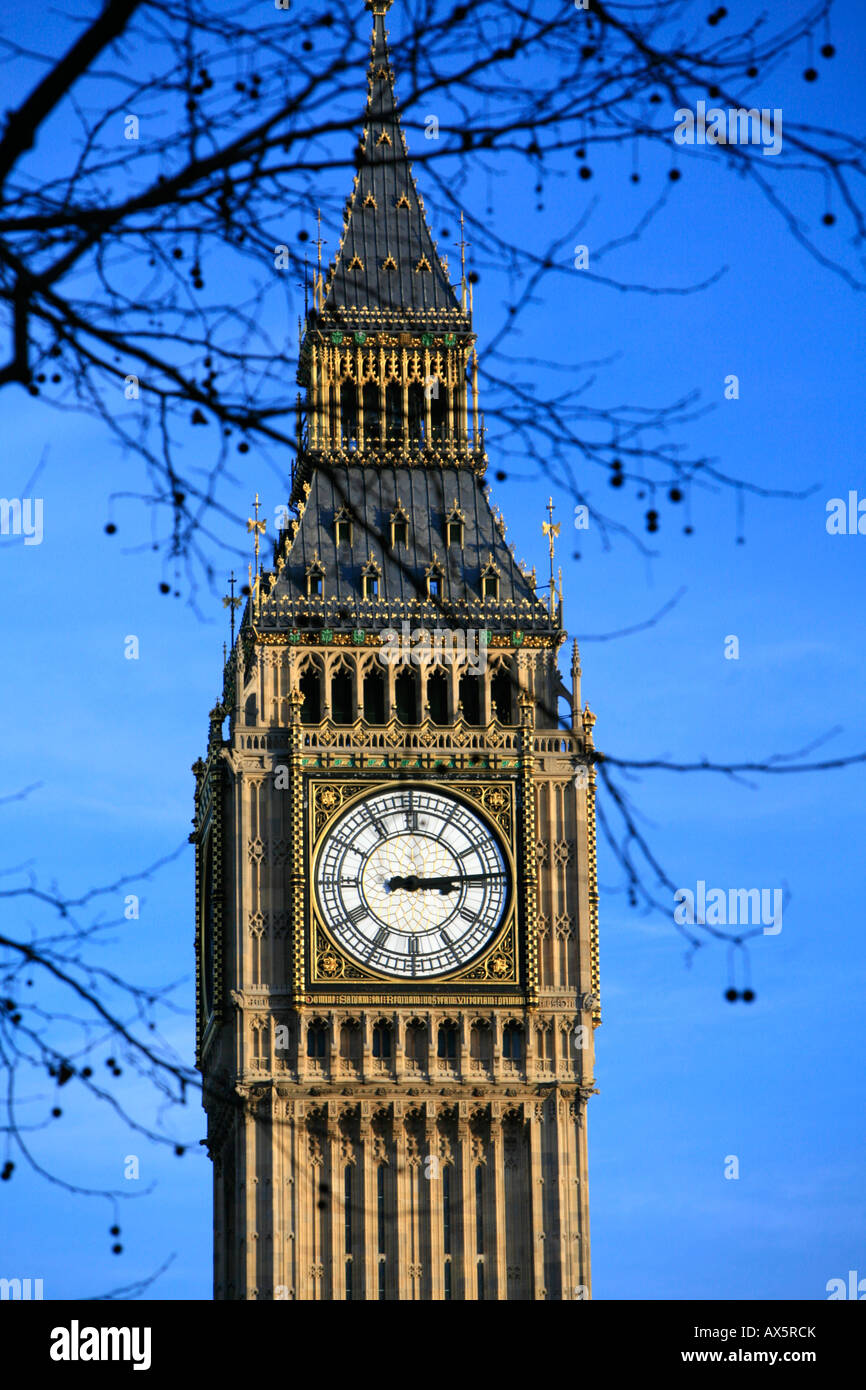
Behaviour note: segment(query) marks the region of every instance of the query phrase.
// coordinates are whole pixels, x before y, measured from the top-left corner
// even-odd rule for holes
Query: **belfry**
[[[373,19],[366,114],[339,247],[330,265],[317,270],[300,348],[297,456],[287,508],[292,519],[277,535],[271,567],[256,572],[211,716],[207,755],[195,764],[197,1035],[214,1184],[216,1300],[570,1300],[590,1297],[586,1103],[593,1090],[594,1027],[600,1022],[592,713],[582,705],[576,643],[567,688],[556,661],[567,634],[553,577],[554,515],[545,525],[551,556],[550,589],[516,563],[488,497],[471,292],[464,273],[456,289],[433,239],[401,129],[384,19],[391,0],[367,0]],[[250,520],[258,548],[263,522]]]

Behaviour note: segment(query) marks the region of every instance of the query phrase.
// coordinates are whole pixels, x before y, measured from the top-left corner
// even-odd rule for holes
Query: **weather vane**
[[[259,589],[259,537],[265,533],[266,527],[266,519],[259,519],[259,508],[260,504],[258,494],[256,492],[254,504],[255,518],[249,518],[247,523],[248,531],[254,534],[255,558],[255,598],[258,603]]]
[[[542,524],[543,533],[549,537],[550,577],[549,604],[551,616],[553,616],[555,603],[554,559],[555,553],[555,539],[560,533],[560,525],[553,522],[554,503],[551,496],[548,503],[548,512],[550,520]]]

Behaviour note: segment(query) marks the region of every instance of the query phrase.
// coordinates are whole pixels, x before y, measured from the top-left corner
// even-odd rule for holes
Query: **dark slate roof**
[[[340,609],[356,614],[362,605],[362,569],[372,554],[380,569],[380,605],[403,605],[426,598],[426,569],[436,557],[445,574],[442,612],[465,613],[481,599],[481,572],[492,553],[500,578],[499,600],[483,602],[487,626],[548,627],[547,609],[534,595],[530,579],[524,576],[501,533],[479,478],[463,468],[383,467],[318,467],[313,473],[310,492],[295,539],[282,542],[286,558],[262,607],[262,626],[292,625],[291,612],[302,611],[325,615],[331,609],[337,627]],[[409,544],[392,552],[390,545],[390,519],[399,501],[409,518]],[[446,547],[445,522],[456,498],[465,520],[464,547]],[[325,568],[325,601],[307,602],[306,568],[317,558]],[[354,519],[352,544],[335,545],[335,516],[347,504]]]
[[[368,98],[354,191],[348,202],[343,238],[325,286],[325,318],[337,323],[385,322],[391,326],[417,330],[429,326],[469,332],[469,317],[462,311],[438,255],[415,184],[396,101],[393,72],[387,46],[383,14],[375,14],[368,79]],[[390,255],[397,269],[383,268]],[[416,268],[424,257],[431,270]],[[407,199],[409,206],[397,206],[401,198]],[[364,204],[371,194],[376,205]],[[358,260],[363,268],[349,269]]]

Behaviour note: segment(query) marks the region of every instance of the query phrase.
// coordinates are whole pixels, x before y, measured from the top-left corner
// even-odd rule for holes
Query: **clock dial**
[[[372,969],[394,977],[425,978],[445,974],[467,963],[491,941],[501,924],[509,896],[510,878],[505,856],[494,833],[470,807],[447,793],[412,786],[373,794],[354,804],[335,824],[324,839],[315,867],[315,885],[320,909],[331,934],[348,953]]]

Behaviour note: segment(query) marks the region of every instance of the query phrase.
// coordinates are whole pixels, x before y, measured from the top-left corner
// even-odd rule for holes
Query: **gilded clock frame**
[[[437,778],[434,782],[420,778],[343,778],[309,776],[307,782],[307,824],[312,848],[308,857],[309,877],[306,922],[306,980],[308,990],[346,991],[346,1002],[356,1002],[360,994],[393,1002],[405,994],[405,1002],[453,1002],[448,994],[458,988],[461,996],[477,991],[487,999],[490,989],[506,991],[513,1001],[526,992],[520,928],[522,915],[519,866],[517,783],[515,778]],[[324,841],[338,819],[353,805],[376,794],[410,787],[453,796],[486,823],[503,853],[510,877],[508,901],[500,925],[490,942],[465,965],[443,974],[416,981],[364,967],[338,945],[321,916],[314,887],[314,871]]]

